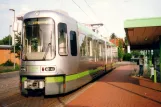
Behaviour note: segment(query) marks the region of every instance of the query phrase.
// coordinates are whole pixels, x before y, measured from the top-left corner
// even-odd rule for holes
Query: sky
[[[0,25],[1,23],[0,30],[0,39],[1,39],[9,34],[10,34],[9,27],[9,26],[13,24],[13,12],[8,10],[11,9],[15,9],[16,13],[16,16],[27,13],[27,12],[35,10],[62,10],[67,12],[68,14],[79,22],[87,24],[98,23],[103,23],[105,27],[101,27],[100,30],[102,36],[106,37],[110,37],[111,33],[116,33],[117,37],[124,38],[125,36],[124,25],[124,21],[128,19],[144,18],[157,17],[161,17],[161,8],[160,3],[161,5],[161,0],[0,0]],[[76,5],[78,3],[79,7]],[[86,3],[87,1],[88,5]],[[73,3],[75,2],[76,4]]]

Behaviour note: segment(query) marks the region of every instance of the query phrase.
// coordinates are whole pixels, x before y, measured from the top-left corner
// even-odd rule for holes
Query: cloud
[[[89,4],[92,8],[96,15],[94,16],[97,17],[98,21],[100,21],[105,24],[105,26],[106,28],[102,30],[102,34],[103,32],[104,34],[109,36],[110,34],[114,32],[115,33],[120,37],[124,37],[125,35],[123,27],[123,0],[117,1],[119,0],[110,0],[106,1],[105,0],[101,0],[97,1],[92,1],[96,3]]]
[[[6,25],[6,29],[7,29],[9,24],[11,24],[13,19],[13,13],[9,12],[8,9],[13,7],[16,11],[16,16],[24,14],[32,10],[39,10],[48,9],[52,10],[59,9],[64,10],[69,13],[70,16],[74,18],[78,21],[84,23],[98,23],[103,22],[106,26],[107,32],[103,27],[102,32],[103,33],[107,34],[113,32],[122,37],[125,35],[123,25],[124,20],[131,18],[148,17],[152,17],[161,16],[161,11],[160,13],[161,8],[160,3],[161,5],[161,0],[86,0],[86,1],[93,10],[95,12],[93,13],[85,2],[85,1],[81,0],[74,0],[85,12],[85,13],[82,12],[72,1],[72,0],[48,0],[48,2],[47,2],[43,0],[15,0],[14,2],[10,2],[14,0],[3,0],[3,3],[0,3],[0,16],[1,14],[0,20],[1,18],[0,23],[7,21],[8,25]],[[8,31],[9,30],[5,30],[5,28],[1,27],[4,33]],[[96,22],[92,21],[96,19]],[[88,16],[85,14],[87,12]],[[1,35],[2,35],[2,33],[0,31]],[[7,35],[5,34],[3,34],[3,35]]]
[[[11,8],[15,8],[14,9],[18,6],[16,4],[12,4],[4,3],[0,3],[0,10],[7,10]]]
[[[8,8],[8,4],[0,4],[0,10],[3,10]]]
[[[28,12],[31,11],[28,7],[24,7],[22,8],[21,8],[19,13],[17,14],[19,15],[23,15]]]

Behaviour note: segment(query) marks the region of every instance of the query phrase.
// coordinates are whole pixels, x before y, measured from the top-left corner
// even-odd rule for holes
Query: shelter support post
[[[151,67],[152,64],[152,51],[150,49],[150,60],[149,63]]]
[[[147,51],[149,52],[148,55],[148,67],[149,65],[148,69],[149,71],[149,69],[152,65],[152,57],[151,50]]]
[[[153,68],[155,67],[153,66],[152,65],[152,52],[153,51],[149,50],[149,55],[148,68],[148,76],[149,74],[151,79],[152,77],[152,72],[150,72],[152,67]]]
[[[154,69],[154,83],[158,82],[157,81],[156,69],[155,71]]]

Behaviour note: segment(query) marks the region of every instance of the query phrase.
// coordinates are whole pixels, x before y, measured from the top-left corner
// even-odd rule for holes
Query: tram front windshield
[[[24,20],[24,29],[23,42],[23,46],[22,59],[25,60],[49,60],[53,59],[55,55],[55,51],[54,30],[54,21],[50,18],[31,18],[33,19],[28,19]]]

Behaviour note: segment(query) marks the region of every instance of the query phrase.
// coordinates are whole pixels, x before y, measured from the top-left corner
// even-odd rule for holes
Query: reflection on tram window
[[[58,26],[58,46],[59,54],[62,55],[67,55],[67,25],[64,23],[59,23]]]

